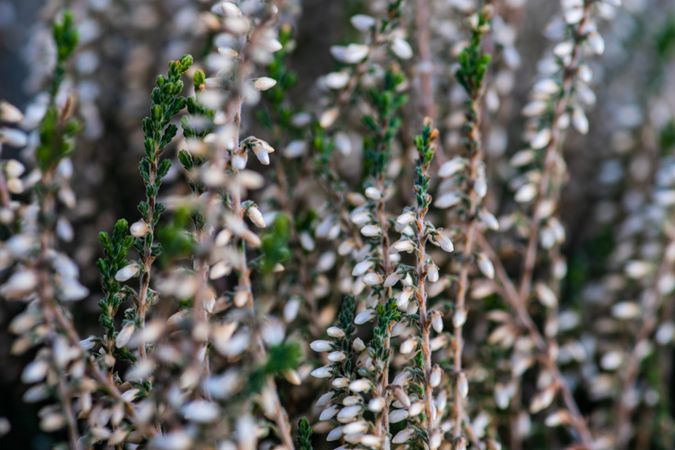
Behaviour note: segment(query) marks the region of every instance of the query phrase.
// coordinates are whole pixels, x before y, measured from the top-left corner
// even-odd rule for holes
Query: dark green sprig
[[[456,77],[467,93],[472,99],[477,97],[480,93],[483,80],[487,71],[488,66],[491,60],[491,56],[483,52],[481,46],[483,35],[489,30],[489,26],[492,14],[490,6],[486,6],[479,11],[475,17],[476,22],[472,26],[470,42],[463,50],[458,57],[460,67],[456,72]]]
[[[111,340],[115,338],[115,327],[114,320],[117,312],[126,297],[119,282],[114,278],[117,271],[128,264],[127,258],[129,249],[133,246],[134,238],[128,234],[128,224],[125,219],[121,219],[116,222],[111,235],[103,231],[97,236],[103,248],[104,256],[97,260],[97,266],[101,275],[101,285],[104,296],[98,304],[101,309],[101,313],[99,317],[99,322],[104,328],[106,337]]]
[[[298,427],[296,437],[296,442],[298,450],[313,450],[312,441],[311,443],[312,433],[312,429],[309,421],[306,417],[302,417],[298,423]]]
[[[249,374],[247,388],[243,392],[248,396],[260,392],[269,376],[276,376],[283,375],[284,372],[295,369],[299,366],[302,358],[302,352],[299,345],[294,342],[285,342],[280,344],[272,346],[268,349],[268,354],[267,359],[264,363]]]
[[[79,35],[74,22],[74,17],[72,11],[67,10],[63,13],[61,22],[55,22],[52,29],[52,34],[56,47],[56,56],[57,58],[55,70],[50,89],[51,96],[54,97],[56,94],[65,74],[65,65],[76,49],[79,39]]]
[[[152,102],[149,115],[143,119],[142,126],[145,137],[144,143],[145,149],[145,154],[141,161],[139,169],[145,185],[146,199],[138,204],[138,209],[144,219],[150,226],[150,232],[145,236],[137,240],[137,247],[140,253],[146,257],[156,257],[159,253],[159,247],[154,244],[154,229],[165,209],[164,205],[155,201],[164,177],[168,172],[171,166],[170,160],[159,160],[162,152],[175,136],[178,130],[176,126],[170,122],[188,103],[186,99],[182,94],[184,87],[182,77],[192,64],[192,58],[189,54],[178,60],[172,61],[169,65],[167,76],[159,75],[151,94]]]
[[[373,332],[373,336],[370,345],[371,356],[378,361],[384,361],[388,359],[388,350],[384,342],[389,338],[389,331],[391,324],[399,321],[402,316],[396,305],[396,299],[391,298],[384,304],[377,305],[377,322]]]
[[[263,273],[268,274],[274,271],[277,264],[282,264],[291,258],[291,252],[289,248],[290,232],[290,219],[284,214],[278,214],[269,230],[262,235],[261,240],[262,261],[261,266]]]
[[[417,204],[419,209],[426,211],[431,203],[431,198],[428,193],[430,178],[428,174],[428,170],[435,153],[435,142],[439,133],[437,129],[433,128],[431,121],[429,118],[425,119],[422,134],[417,136],[415,141],[418,152],[418,157],[416,169],[415,191]]]
[[[346,355],[350,355],[351,343],[351,338],[355,330],[353,322],[355,317],[356,305],[356,299],[352,296],[345,296],[341,304],[339,313],[338,314],[337,326],[344,331],[345,336],[338,341],[338,348],[336,349],[343,351]],[[334,368],[338,364],[342,374],[349,375],[352,370],[352,363],[350,358],[346,358],[343,362],[334,364]]]
[[[407,96],[399,91],[405,80],[404,74],[399,71],[387,71],[384,77],[384,82],[381,89],[372,89],[368,92],[369,100],[375,111],[375,115],[364,115],[363,122],[370,134],[364,140],[364,147],[366,151],[366,157],[365,166],[373,177],[379,177],[384,172],[389,159],[392,142],[401,125],[401,119],[398,114],[399,110],[407,101]]]
[[[396,25],[400,19],[403,0],[391,0],[387,6],[387,17],[382,20],[380,27],[380,33],[384,34]]]
[[[40,125],[39,130],[40,142],[36,150],[36,157],[40,169],[45,172],[55,167],[60,161],[74,151],[74,138],[81,128],[78,121],[70,118],[73,108],[73,101],[69,99],[61,112],[55,103],[56,96],[65,76],[66,63],[75,51],[78,41],[78,33],[75,27],[72,11],[64,11],[61,22],[55,22],[52,29],[52,33],[56,47],[57,59],[49,91],[50,96],[49,105]]]

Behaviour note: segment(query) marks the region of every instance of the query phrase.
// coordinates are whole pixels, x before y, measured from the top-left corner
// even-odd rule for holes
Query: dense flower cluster
[[[344,38],[327,46],[332,66],[319,68],[319,79],[304,80],[295,65],[302,57],[302,3],[290,0],[162,1],[50,0],[26,47],[33,100],[23,109],[0,101],[0,306],[11,311],[12,354],[23,361],[24,402],[36,404],[40,430],[64,448],[185,449],[402,449],[485,450],[539,448],[592,450],[674,448],[673,369],[675,266],[675,102],[667,95],[675,50],[675,19],[659,16],[660,0],[562,0],[544,30],[551,45],[534,38],[528,14],[539,20],[538,6],[524,0],[384,0],[345,3]],[[116,177],[139,187],[134,209],[125,190],[106,189]],[[628,55],[642,55],[645,65],[621,72]],[[0,434],[12,433],[17,417],[0,418]]]

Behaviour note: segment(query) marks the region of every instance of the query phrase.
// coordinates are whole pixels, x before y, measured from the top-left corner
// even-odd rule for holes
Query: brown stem
[[[429,27],[430,23],[429,0],[416,0],[415,5],[415,24],[417,43],[417,49],[419,57],[417,63],[417,72],[419,80],[420,94],[420,104],[423,116],[434,120],[436,115],[436,108],[434,100],[433,87],[433,63],[430,45],[430,32]]]
[[[424,224],[427,211],[425,207],[418,207],[415,223],[416,239],[416,256],[415,267],[417,278],[417,284],[415,293],[419,306],[419,325],[422,341],[423,368],[424,376],[424,401],[427,438],[431,439],[433,428],[433,392],[430,380],[432,371],[430,337],[430,331],[431,325],[428,313],[428,307],[427,303],[428,297],[426,289],[427,268],[426,257],[426,246],[427,238],[425,233]],[[424,175],[427,176],[428,167],[423,167]]]
[[[527,301],[531,287],[534,269],[537,260],[539,233],[541,217],[542,203],[551,197],[546,194],[550,184],[554,181],[557,158],[558,154],[561,150],[564,139],[564,133],[560,125],[562,117],[566,112],[571,98],[573,86],[577,72],[586,25],[589,19],[593,1],[585,1],[583,17],[577,25],[574,32],[575,40],[569,63],[564,69],[561,94],[555,106],[551,123],[551,138],[545,149],[544,164],[542,175],[537,188],[538,195],[534,205],[530,225],[528,242],[526,248],[519,287],[519,295]]]
[[[636,337],[635,344],[621,373],[621,394],[617,409],[616,436],[618,436],[617,449],[624,449],[628,447],[631,436],[630,418],[634,408],[630,403],[629,398],[635,386],[639,375],[642,358],[641,344],[646,341],[659,324],[658,313],[662,296],[657,288],[658,281],[668,274],[673,264],[665,254],[661,261],[652,285],[643,295],[641,303],[643,305],[642,322]]]
[[[491,260],[495,268],[495,274],[500,284],[502,295],[516,315],[520,324],[524,327],[535,344],[546,367],[550,371],[561,394],[563,402],[573,419],[571,425],[584,447],[588,450],[592,448],[593,438],[586,420],[581,413],[568,384],[560,371],[549,343],[539,331],[527,309],[525,302],[520,296],[493,248],[481,233],[476,233],[476,240],[477,244]]]

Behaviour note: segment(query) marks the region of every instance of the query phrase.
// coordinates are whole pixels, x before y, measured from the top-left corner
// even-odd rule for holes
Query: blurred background
[[[603,29],[607,50],[594,75],[596,105],[589,115],[591,126],[588,136],[571,135],[565,148],[571,174],[563,195],[561,211],[568,238],[563,250],[569,265],[569,275],[564,287],[567,298],[591,299],[602,275],[611,264],[612,251],[623,237],[620,224],[646,199],[661,158],[675,146],[675,125],[671,119],[675,97],[675,1],[624,0],[624,8]],[[200,30],[193,28],[199,12],[209,8],[209,2],[182,0],[72,0],[71,6],[80,18],[81,47],[75,62],[80,95],[80,111],[86,126],[74,157],[76,167],[86,168],[75,173],[74,186],[79,202],[72,219],[76,241],[71,249],[82,270],[82,279],[93,295],[74,311],[83,335],[96,327],[97,272],[94,265],[99,250],[95,238],[100,229],[109,229],[117,217],[135,218],[135,206],[143,194],[136,164],[143,145],[139,124],[149,104],[148,94],[157,73],[164,70],[167,61],[188,51],[197,56],[204,53],[205,41]],[[518,64],[511,65],[512,79],[509,100],[491,116],[501,124],[486,135],[488,156],[496,168],[494,178],[506,186],[509,173],[499,165],[522,146],[521,132],[524,121],[520,113],[528,98],[540,57],[549,44],[545,38],[548,20],[558,9],[557,1],[505,1],[504,17],[514,24],[512,44],[518,54]],[[46,26],[64,1],[0,0],[0,97],[23,109],[44,84],[48,57],[44,49],[50,33]],[[296,46],[289,63],[299,79],[291,94],[296,104],[311,104],[319,93],[314,80],[336,67],[329,50],[332,44],[348,42],[353,33],[348,20],[355,13],[368,8],[366,1],[301,0],[298,5],[299,14],[288,18],[295,29]],[[6,330],[10,319],[24,306],[3,302],[0,306],[0,415],[13,417],[11,432],[0,439],[0,449],[51,449],[52,438],[38,430],[37,408],[21,401],[25,388],[18,380],[26,357],[17,358],[9,354],[12,338]],[[664,414],[673,416],[673,391],[671,387]],[[439,83],[439,101],[444,101],[450,90]],[[672,365],[672,349],[663,364]],[[450,119],[440,124],[451,129]]]

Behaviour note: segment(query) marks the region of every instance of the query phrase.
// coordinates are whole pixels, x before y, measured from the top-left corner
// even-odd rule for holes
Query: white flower
[[[409,412],[404,409],[395,409],[397,410],[392,410],[389,414],[389,419],[390,423],[396,423],[400,422],[404,420],[408,417],[408,413]]]
[[[344,88],[348,83],[350,78],[349,73],[342,71],[338,72],[332,72],[325,75],[323,79],[326,86],[331,89],[338,90]]]
[[[141,220],[134,223],[130,226],[130,231],[131,235],[137,238],[140,238],[146,235],[150,231],[150,227],[145,221]]]
[[[409,427],[400,431],[393,437],[392,442],[392,443],[397,444],[404,444],[406,443],[411,439],[414,434],[414,429]]]
[[[333,442],[339,440],[343,435],[343,429],[342,425],[332,429],[328,434],[326,438],[327,443],[328,442]]]
[[[266,223],[264,218],[261,212],[257,206],[253,205],[246,209],[247,216],[251,221],[255,225],[260,228],[266,227]]]
[[[442,332],[444,327],[442,314],[437,310],[435,310],[430,313],[431,319],[431,323],[433,328],[437,333],[441,333]]]
[[[377,286],[382,284],[383,282],[383,277],[378,273],[374,272],[370,272],[363,277],[363,281],[366,285],[371,286]]]
[[[415,213],[411,211],[408,211],[398,216],[396,220],[396,223],[403,226],[407,225],[414,221],[416,217]]]
[[[344,352],[340,351],[332,351],[334,352],[330,352],[327,356],[327,359],[331,362],[340,362],[345,360],[346,359],[346,355]]]
[[[342,423],[350,422],[353,419],[359,414],[360,414],[363,408],[359,405],[352,405],[341,409],[337,416],[338,421]]]
[[[332,405],[327,408],[326,408],[320,413],[319,420],[321,421],[325,421],[330,420],[337,414],[339,410],[338,409],[335,405]]]
[[[535,286],[535,292],[539,301],[545,306],[549,308],[554,308],[557,306],[558,302],[556,295],[548,286],[541,282],[538,282]]]
[[[442,377],[442,371],[439,365],[437,363],[433,368],[431,372],[430,379],[430,383],[432,387],[436,387],[440,385]]]
[[[204,400],[196,400],[189,403],[183,407],[182,412],[185,419],[193,422],[202,423],[210,423],[216,420],[220,414],[219,408],[215,403]]]
[[[14,159],[9,159],[5,164],[5,172],[9,178],[16,178],[22,175],[25,170],[25,166],[20,162]]]
[[[135,330],[135,325],[132,323],[127,323],[117,335],[115,341],[115,345],[118,349],[126,346],[129,341]]]
[[[393,39],[391,45],[391,49],[394,54],[399,58],[405,60],[412,58],[413,52],[412,48],[408,42],[404,39],[397,37]]]
[[[277,84],[277,81],[269,77],[262,77],[254,79],[254,86],[257,90],[261,91],[265,91],[272,88],[273,87]]]
[[[536,197],[537,193],[537,187],[533,184],[527,183],[529,184],[525,184],[518,189],[515,195],[515,200],[520,203],[526,203],[532,201]]]
[[[331,377],[332,373],[332,371],[331,366],[326,365],[328,366],[323,366],[315,369],[311,372],[311,376],[321,379]]]
[[[375,312],[371,309],[367,309],[357,314],[353,322],[357,325],[361,325],[371,320],[375,317]]]
[[[289,142],[283,151],[284,156],[287,158],[296,158],[301,156],[305,154],[307,146],[306,142],[302,140],[294,140]]]
[[[74,301],[80,300],[84,298],[89,294],[89,290],[84,286],[75,278],[62,278],[59,284],[58,297],[61,300],[65,302]]]
[[[12,275],[0,289],[0,294],[7,299],[19,299],[29,294],[37,286],[38,282],[37,274],[31,270],[19,270]]]
[[[467,311],[464,309],[458,309],[454,312],[453,317],[453,326],[457,328],[462,327],[466,321],[467,317]]]
[[[413,338],[409,338],[409,339],[404,340],[400,347],[400,353],[405,355],[408,354],[412,353],[413,351],[417,346],[417,339]]]
[[[436,241],[439,246],[446,252],[450,253],[454,251],[454,246],[451,240],[444,232],[440,231],[439,231],[436,236]]]
[[[466,161],[464,158],[459,157],[455,157],[450,160],[442,164],[438,172],[438,176],[442,178],[446,178],[450,177],[458,172],[464,168]]]
[[[462,198],[460,194],[456,192],[452,191],[441,195],[435,200],[434,205],[438,208],[443,209],[451,207],[456,205],[460,202]]]
[[[288,323],[292,322],[296,318],[299,311],[301,304],[301,300],[297,297],[293,297],[284,305],[283,312],[284,320]]]
[[[376,20],[372,17],[367,15],[362,14],[358,14],[351,17],[350,22],[357,30],[362,31],[367,31],[376,24]]]
[[[484,209],[479,212],[479,217],[482,222],[490,229],[495,231],[499,230],[499,222],[495,216],[487,210]]]
[[[136,276],[140,271],[140,266],[134,262],[120,269],[116,272],[115,277],[116,281],[120,282],[124,282]]]
[[[586,42],[590,48],[596,55],[600,55],[604,53],[605,48],[605,44],[604,40],[600,34],[595,31],[591,31],[593,32],[588,33]]]
[[[365,379],[360,379],[358,380],[352,381],[349,385],[349,390],[353,392],[366,392],[370,390],[371,386],[371,384],[369,380]]]
[[[495,273],[493,264],[488,257],[484,254],[478,254],[478,265],[480,270],[484,276],[490,279],[494,278]]]
[[[346,46],[332,46],[330,50],[334,58],[339,61],[348,64],[355,64],[360,62],[368,56],[369,48],[367,45],[359,44],[350,44]]]
[[[438,267],[433,263],[431,263],[427,265],[427,277],[430,282],[435,283],[439,278],[439,272]]]
[[[11,104],[5,101],[0,101],[0,121],[11,123],[20,123],[23,119],[23,115],[20,110]]]
[[[412,252],[415,248],[415,245],[413,241],[404,238],[392,244],[392,249],[398,252],[404,252],[408,253]]]
[[[457,382],[458,384],[458,390],[462,398],[466,399],[468,395],[469,389],[468,382],[466,376],[464,372],[460,372],[458,378]]]
[[[328,336],[338,339],[341,339],[345,337],[345,333],[341,328],[334,326],[327,328],[327,332]]]
[[[547,146],[550,142],[552,137],[552,133],[550,128],[544,128],[536,133],[532,138],[530,144],[533,149],[541,149]]]
[[[330,108],[326,110],[320,115],[319,122],[321,128],[327,128],[331,127],[337,118],[339,114],[339,109],[335,107],[334,108]]]
[[[577,107],[578,108],[574,108],[572,115],[572,123],[575,129],[580,133],[584,135],[588,133],[589,129],[589,122],[587,117],[584,112],[581,108]]]
[[[361,352],[366,349],[366,346],[362,339],[357,337],[353,342],[352,345],[352,349],[357,352]]]
[[[382,397],[375,397],[370,400],[368,404],[368,409],[373,412],[377,413],[381,411],[384,407],[386,403],[385,399]]]
[[[379,226],[374,224],[370,224],[362,227],[360,231],[364,236],[369,237],[373,237],[377,236],[381,234],[381,230]]]
[[[369,260],[365,260],[360,262],[355,265],[352,271],[352,276],[356,276],[354,277],[360,276],[364,274],[373,267],[374,263],[373,261]]]
[[[612,308],[612,315],[618,319],[625,320],[635,319],[640,316],[641,310],[640,306],[634,302],[630,302],[626,301],[615,304]]]
[[[326,352],[331,350],[332,348],[332,342],[327,340],[316,340],[310,343],[310,347],[313,351],[318,352]]]
[[[45,360],[39,359],[32,362],[25,367],[21,375],[21,379],[24,383],[29,384],[36,383],[42,381],[46,376],[49,368],[49,364]]]
[[[26,133],[20,130],[11,128],[0,128],[0,143],[5,143],[11,146],[16,147],[24,147],[28,141]]]
[[[397,297],[397,308],[401,311],[407,311],[409,305],[409,301],[413,293],[413,288],[407,287],[401,291]]]

